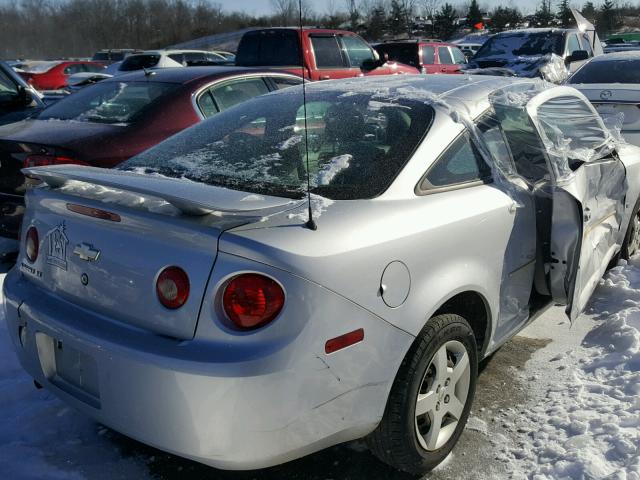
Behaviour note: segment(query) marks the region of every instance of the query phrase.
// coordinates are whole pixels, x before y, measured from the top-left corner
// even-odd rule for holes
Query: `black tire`
[[[619,257],[625,260],[627,260],[633,255],[638,253],[638,250],[634,251],[630,251],[630,244],[636,229],[637,224],[634,224],[634,220],[638,217],[640,210],[640,199],[638,199],[634,207],[621,249]],[[616,262],[617,264],[617,257]]]
[[[393,384],[381,422],[374,432],[366,438],[368,446],[379,459],[397,469],[411,474],[420,475],[430,471],[445,459],[457,442],[465,426],[473,400],[476,385],[478,364],[478,353],[474,333],[466,320],[458,315],[450,314],[442,314],[434,317],[428,321],[414,342],[402,363]],[[418,395],[436,353],[449,341],[461,342],[469,356],[470,376],[467,398],[456,428],[450,438],[436,450],[428,451],[419,442],[415,414]]]

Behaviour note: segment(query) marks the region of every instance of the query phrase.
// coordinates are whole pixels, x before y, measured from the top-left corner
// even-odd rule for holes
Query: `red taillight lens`
[[[239,328],[244,330],[255,329],[265,325],[273,320],[283,308],[285,299],[284,291],[278,283],[267,277],[257,274],[242,274],[232,279],[227,286],[223,295],[223,308],[230,320]]]
[[[30,262],[35,262],[38,256],[39,250],[39,238],[38,233],[36,228],[32,226],[28,230],[26,235],[25,244],[25,253],[27,257]]]
[[[79,161],[69,157],[57,155],[33,154],[26,157],[23,163],[23,167],[35,167],[44,166],[65,164],[88,165],[87,163]]]
[[[156,290],[159,301],[168,309],[175,309],[179,308],[185,304],[188,298],[190,290],[190,286],[189,279],[185,271],[180,268],[175,266],[171,266],[164,269],[158,277],[156,284]]]

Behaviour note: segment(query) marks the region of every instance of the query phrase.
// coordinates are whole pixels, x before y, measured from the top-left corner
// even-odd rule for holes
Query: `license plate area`
[[[100,400],[97,362],[88,354],[72,347],[68,344],[43,333],[37,333],[36,338],[41,365],[45,375],[52,384],[78,399],[96,408],[100,408]]]

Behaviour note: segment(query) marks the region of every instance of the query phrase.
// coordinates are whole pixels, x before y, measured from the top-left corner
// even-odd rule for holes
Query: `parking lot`
[[[90,0],[58,1],[39,8],[32,2],[0,6],[0,338],[0,470],[11,479],[387,479],[640,480],[640,259],[640,7],[606,2],[577,9],[544,1],[531,12],[517,1],[509,6],[403,1],[357,2],[257,1],[245,6],[153,0],[102,1],[97,22],[84,16]],[[83,22],[60,37],[59,24],[75,24]]]

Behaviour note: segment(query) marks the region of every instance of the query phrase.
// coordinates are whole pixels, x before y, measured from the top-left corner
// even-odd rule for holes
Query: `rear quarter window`
[[[121,65],[119,71],[131,71],[140,70],[146,68],[152,68],[156,66],[160,60],[160,55],[152,55],[133,55],[126,58]]]

